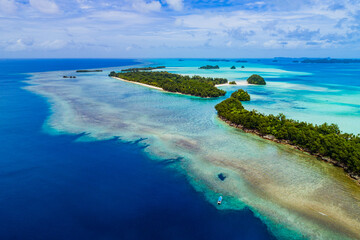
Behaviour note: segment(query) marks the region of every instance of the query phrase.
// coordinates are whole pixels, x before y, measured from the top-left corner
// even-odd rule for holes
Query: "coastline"
[[[185,94],[178,92],[173,92],[167,91],[159,87],[157,87],[150,85],[133,81],[129,81],[124,79],[112,76],[110,77],[121,81],[122,81],[139,85],[150,88],[155,89],[161,91],[165,93],[177,94],[185,96],[188,96],[195,97],[203,99],[208,99],[212,97],[202,97],[186,94]],[[215,87],[217,86],[216,84]]]
[[[325,162],[330,163],[335,166],[341,168],[345,171],[347,176],[354,180],[359,186],[360,184],[360,176],[350,171],[348,167],[344,164],[334,160],[328,157],[323,156],[317,153],[312,153],[306,149],[303,148],[291,143],[289,140],[281,140],[276,138],[272,135],[264,135],[259,132],[259,131],[251,129],[246,128],[241,125],[237,125],[226,119],[218,115],[218,118],[223,121],[230,126],[233,127],[243,130],[246,133],[250,133],[258,136],[266,140],[269,140],[276,143],[282,144],[309,154],[316,157],[316,158]]]
[[[129,81],[121,78],[116,77],[112,77],[112,78],[126,82],[132,83],[143,86],[154,89],[159,90],[165,92],[169,92],[167,91],[166,91],[163,89],[159,87],[157,87],[150,85],[137,82],[133,81]],[[182,93],[178,93],[176,94],[180,94]],[[185,95],[184,93],[183,95]]]

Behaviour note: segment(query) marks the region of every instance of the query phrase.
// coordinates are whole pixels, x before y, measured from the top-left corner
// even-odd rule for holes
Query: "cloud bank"
[[[2,31],[0,38],[0,57],[118,57],[122,58],[151,57],[268,57],[280,56],[358,57],[360,52],[360,0],[346,0],[340,3],[332,0],[315,0],[299,1],[277,0],[264,1],[202,0],[193,1],[179,0],[114,0],[106,1],[84,0],[32,0],[26,1],[0,0],[0,27]]]

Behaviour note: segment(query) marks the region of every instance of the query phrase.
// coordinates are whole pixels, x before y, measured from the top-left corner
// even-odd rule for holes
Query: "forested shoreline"
[[[337,125],[325,123],[321,125],[315,125],[310,123],[287,119],[282,113],[276,116],[272,115],[266,115],[259,113],[255,110],[250,111],[245,109],[240,101],[234,97],[230,97],[215,106],[219,117],[232,126],[242,129],[246,132],[250,132],[270,140],[280,143],[293,145],[298,149],[309,153],[316,156],[321,159],[343,168],[353,178],[360,182],[360,136],[341,132]]]
[[[176,92],[189,95],[196,96],[204,98],[224,96],[226,93],[226,91],[219,89],[214,86],[217,84],[223,84],[228,82],[228,80],[223,78],[207,78],[199,76],[194,76],[190,77],[177,74],[173,74],[165,71],[157,72],[140,71],[122,72],[117,73],[113,71],[108,75],[112,77],[117,77],[126,80],[145,84],[161,88],[166,91],[172,92]]]

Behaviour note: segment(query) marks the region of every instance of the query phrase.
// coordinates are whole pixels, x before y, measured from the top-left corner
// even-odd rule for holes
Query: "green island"
[[[76,70],[76,72],[81,72],[79,73],[84,72],[101,72],[104,70]]]
[[[249,84],[260,85],[266,85],[266,83],[264,79],[264,77],[263,79],[260,75],[254,74],[250,76],[247,80],[247,81]]]
[[[236,82],[235,81],[231,81],[230,83],[229,81],[229,84],[234,85],[236,85]]]
[[[247,92],[242,89],[240,89],[236,91],[231,94],[231,97],[236,99],[240,101],[250,101],[250,96]]]
[[[155,67],[149,67],[137,68],[133,68],[123,69],[120,71],[125,72],[132,72],[145,71],[149,71],[157,69],[163,69],[167,67],[164,66],[159,66]]]
[[[237,69],[235,68],[237,67],[233,66],[229,69]]]
[[[207,66],[202,66],[198,68],[201,69],[218,69],[221,68],[217,65],[214,66],[210,65],[205,65]]]
[[[272,115],[266,115],[259,113],[255,110],[250,111],[245,109],[240,101],[236,98],[230,97],[215,106],[219,117],[231,126],[239,128],[247,132],[253,133],[266,139],[276,142],[295,146],[298,149],[316,156],[321,159],[343,168],[351,177],[359,181],[360,179],[360,135],[349,134],[340,132],[338,125],[325,123],[321,125],[314,125],[310,123],[287,119],[282,113],[276,116]]]
[[[360,59],[334,59],[328,58],[325,58],[321,59],[305,59],[300,62],[302,63],[360,63]]]
[[[132,72],[123,72],[117,73],[113,71],[108,75],[111,77],[115,77],[130,81],[136,82],[153,86],[161,88],[166,91],[180,93],[204,98],[224,96],[226,93],[226,91],[216,88],[215,85],[219,84],[223,84],[228,82],[228,80],[223,78],[207,78],[199,76],[194,76],[190,77],[177,74],[173,74],[165,71],[153,72],[140,71]]]

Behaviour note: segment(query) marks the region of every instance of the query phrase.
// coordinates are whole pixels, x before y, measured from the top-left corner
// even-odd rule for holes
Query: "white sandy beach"
[[[166,92],[164,91],[166,90],[161,89],[163,88],[157,87],[150,85],[145,84],[133,81],[129,81],[121,78],[116,77],[112,77],[118,80],[121,80],[122,81],[131,83],[136,84],[147,87],[155,89],[162,91]]]

